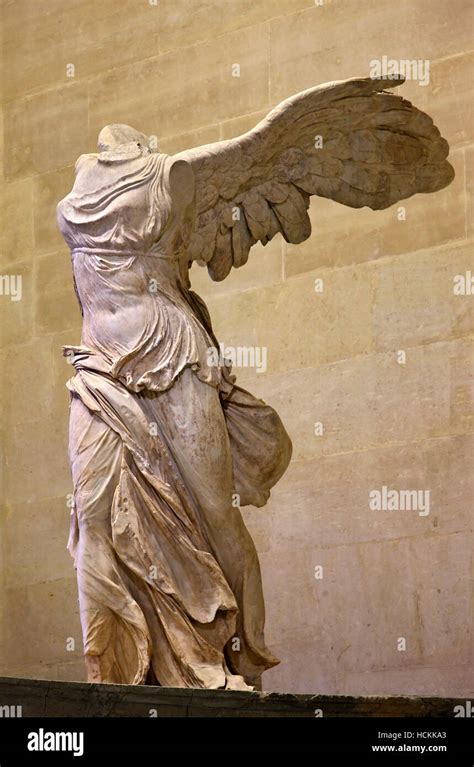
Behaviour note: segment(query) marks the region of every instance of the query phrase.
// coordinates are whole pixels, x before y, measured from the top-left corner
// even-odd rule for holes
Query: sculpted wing
[[[305,91],[280,103],[253,129],[237,138],[203,146],[180,153],[174,158],[187,161],[193,168],[196,184],[196,216],[189,246],[189,260],[205,260],[212,280],[223,280],[233,267],[240,267],[247,261],[250,248],[258,241],[265,244],[280,231],[287,242],[298,243],[310,237],[311,226],[307,211],[310,195],[322,196],[355,208],[366,206],[374,210],[386,208],[398,201],[420,192],[434,192],[449,184],[455,173],[446,159],[449,147],[430,117],[402,98],[384,90],[402,84],[405,78],[395,79],[355,79],[326,84]]]

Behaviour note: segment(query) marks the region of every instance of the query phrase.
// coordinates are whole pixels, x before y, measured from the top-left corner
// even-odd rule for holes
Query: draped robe
[[[64,349],[76,372],[68,384],[71,394],[69,450],[74,489],[74,503],[68,547],[75,560],[85,655],[98,661],[101,681],[186,687],[237,688],[259,686],[262,672],[278,663],[264,642],[265,614],[258,557],[238,506],[266,504],[270,489],[288,466],[292,445],[275,410],[236,385],[228,365],[215,366],[217,344],[204,302],[189,288],[185,216],[174,206],[169,181],[173,158],[163,154],[147,154],[121,162],[102,163],[97,155],[83,155],[77,163],[75,188],[58,205],[58,225],[71,250],[74,282],[84,320],[81,343]]]

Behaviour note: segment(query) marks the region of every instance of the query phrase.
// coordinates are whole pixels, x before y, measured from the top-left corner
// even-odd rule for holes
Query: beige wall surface
[[[429,62],[429,83],[411,79],[398,91],[431,114],[451,146],[456,179],[445,191],[404,201],[405,218],[397,206],[382,212],[349,209],[325,199],[312,200],[313,236],[300,246],[287,245],[280,237],[252,252],[248,265],[217,285],[196,264],[191,271],[193,287],[208,303],[218,336],[227,346],[267,348],[267,371],[247,367],[237,370],[239,382],[277,408],[294,442],[293,462],[265,508],[243,510],[260,554],[267,605],[267,640],[283,663],[265,676],[265,689],[313,693],[473,695],[474,691],[473,486],[474,408],[473,293],[454,294],[454,278],[474,270],[471,196],[474,152],[472,0],[208,0],[14,0],[3,0],[3,156],[1,275],[13,277],[0,294],[2,455],[0,674],[73,680],[84,679],[74,569],[66,550],[71,482],[67,459],[68,395],[64,385],[72,371],[61,355],[61,344],[80,341],[80,315],[73,291],[68,251],[56,230],[55,205],[71,188],[77,155],[95,150],[97,133],[106,123],[125,122],[158,137],[160,150],[170,152],[243,133],[284,97],[325,81],[369,75],[370,61],[383,58]],[[429,513],[371,510],[368,493],[382,488],[430,491]],[[12,295],[21,275],[21,301]]]

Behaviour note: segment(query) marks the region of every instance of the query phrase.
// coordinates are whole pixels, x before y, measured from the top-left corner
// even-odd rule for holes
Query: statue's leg
[[[157,612],[158,606],[168,609],[165,595],[144,589],[148,573],[146,569],[140,575],[138,559],[132,572],[126,564],[141,553],[142,545],[135,550],[133,540],[128,540],[123,527],[125,513],[153,526],[155,512],[148,514],[149,487],[134,463],[132,469],[145,494],[134,499],[129,510],[121,511],[118,498],[127,495],[123,440],[120,434],[120,417],[115,431],[77,397],[73,397],[71,408],[70,455],[75,494],[77,525],[74,549],[78,580],[80,611],[89,682],[145,683],[147,676],[151,638],[152,654],[170,653]],[[231,688],[242,688],[242,676],[248,684],[257,685],[262,672],[277,662],[264,645],[264,608],[261,579],[257,553],[238,508],[233,505],[233,475],[227,428],[217,390],[200,380],[187,368],[169,390],[149,399],[145,396],[132,410],[133,399],[128,404],[134,417],[127,411],[139,445],[146,446],[149,439],[149,422],[156,421],[169,448],[169,455],[175,463],[190,502],[198,515],[202,534],[231,589],[239,608],[236,630],[230,641],[225,633],[226,647],[214,645],[225,653],[223,681]],[[188,686],[199,643],[189,634],[189,658],[183,657],[183,666],[161,668],[163,678],[178,686]],[[215,626],[194,624],[194,629],[207,641],[217,641],[220,617]],[[212,650],[206,675],[213,686],[220,676]],[[166,617],[177,634],[186,624],[178,610],[175,617],[172,610]],[[166,526],[166,505],[155,510]],[[175,555],[186,567],[182,548]],[[121,394],[113,409],[120,413]],[[153,546],[147,553],[152,561],[155,555]],[[112,530],[111,515],[113,508],[115,522]],[[166,552],[168,546],[165,536],[163,543]],[[159,539],[155,550],[162,550]],[[208,659],[202,658],[203,670]]]
[[[113,497],[119,476],[122,447],[120,438],[98,418],[89,411],[77,397],[73,397],[71,404],[69,450],[74,488],[76,522],[78,531],[78,538],[73,550],[77,575],[81,624],[82,628],[87,678],[89,682],[115,681],[110,668],[104,668],[103,649],[107,646],[114,631],[114,616],[109,607],[97,598],[103,581],[118,582],[112,542],[110,515]]]
[[[234,674],[242,675],[250,683],[258,686],[261,673],[278,662],[265,646],[264,635],[265,612],[259,561],[253,541],[245,525],[239,508],[233,505],[234,492],[231,455],[226,424],[217,390],[200,380],[187,368],[168,392],[154,400],[160,422],[165,428],[173,447],[173,455],[187,486],[197,501],[205,531],[212,550],[236,598],[239,608],[236,636],[226,649],[227,662]]]

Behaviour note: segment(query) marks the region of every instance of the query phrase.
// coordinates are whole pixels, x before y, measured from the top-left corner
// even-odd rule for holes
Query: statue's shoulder
[[[97,153],[95,154],[91,153],[89,154],[82,154],[77,158],[76,163],[76,171],[83,165],[87,163],[96,163],[99,157]]]
[[[83,168],[87,165],[89,166],[98,162],[98,153],[89,153],[87,154],[83,154],[79,156],[75,164],[75,171],[76,175]]]

